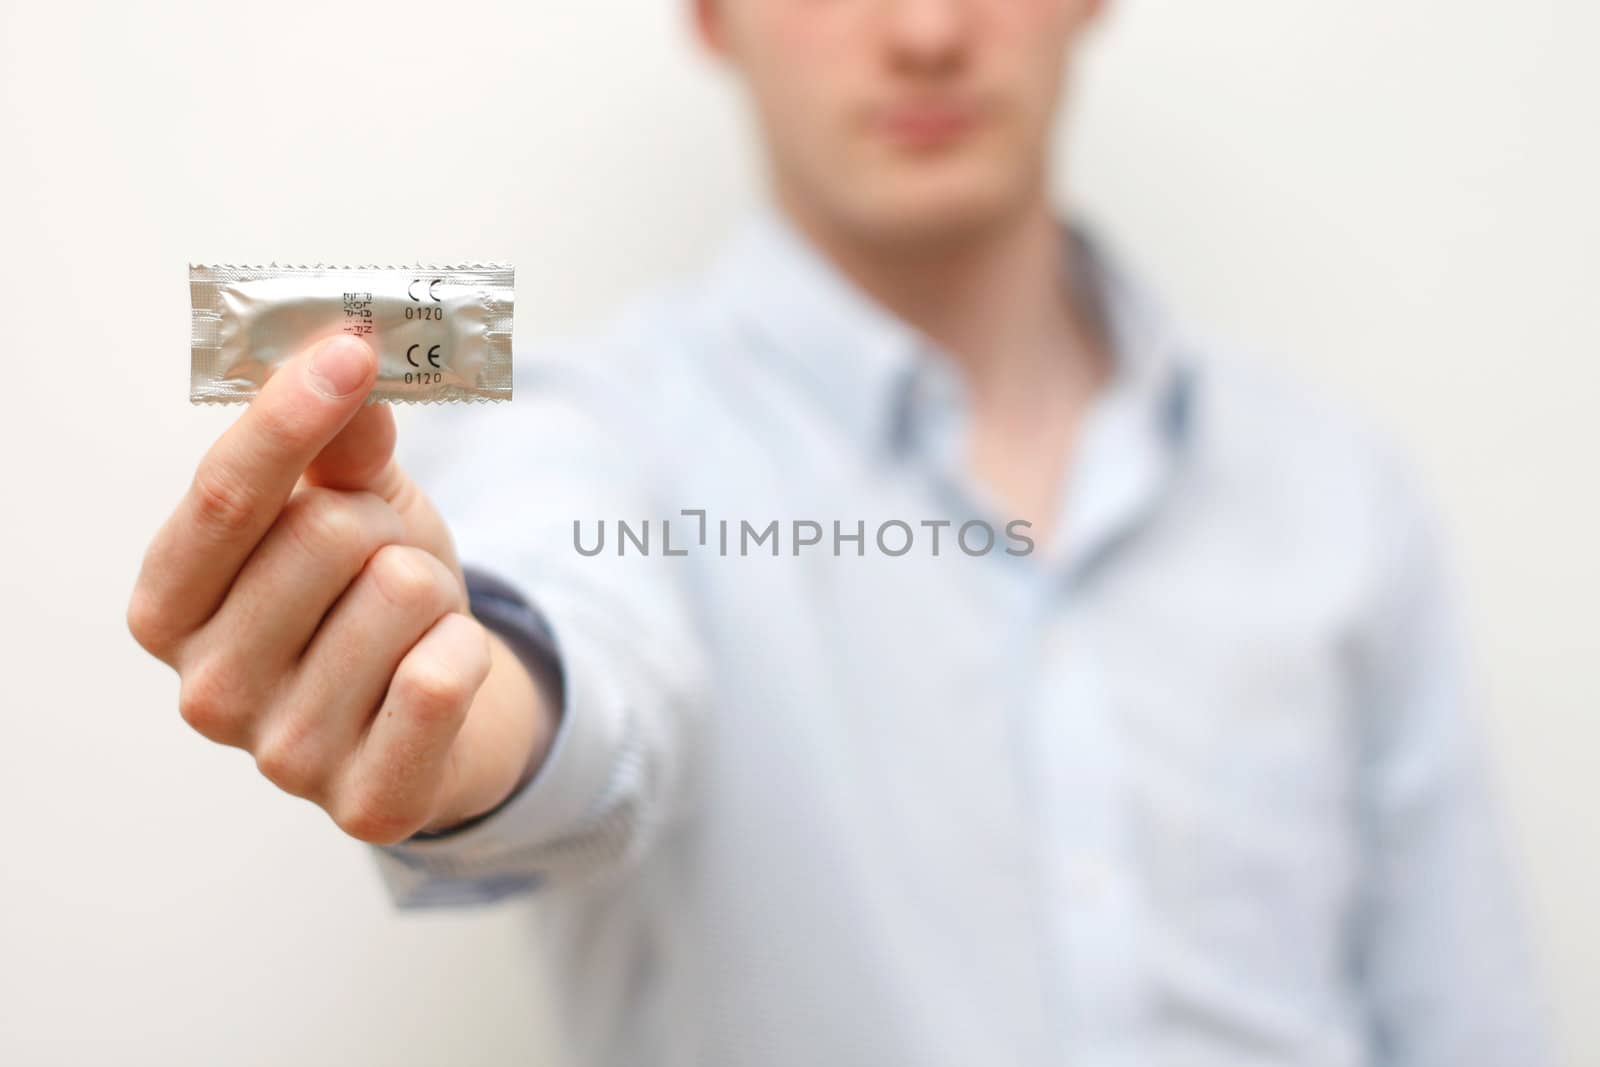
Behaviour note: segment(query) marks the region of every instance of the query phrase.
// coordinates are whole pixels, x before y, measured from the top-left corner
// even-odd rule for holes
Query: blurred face
[[[779,196],[792,211],[837,231],[880,242],[921,244],[982,230],[1037,205],[1044,193],[1050,134],[1068,51],[1098,8],[1101,0],[698,0],[696,8],[703,39],[741,72],[756,109]]]

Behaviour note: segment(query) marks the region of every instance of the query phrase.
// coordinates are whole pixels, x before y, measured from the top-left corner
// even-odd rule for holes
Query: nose
[[[938,73],[960,65],[969,41],[969,0],[879,0],[883,29],[896,65],[909,72]]]

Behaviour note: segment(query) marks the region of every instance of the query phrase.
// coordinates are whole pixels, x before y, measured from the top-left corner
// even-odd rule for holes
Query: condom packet
[[[378,353],[378,374],[368,401],[431,402],[510,400],[512,389],[512,336],[514,273],[512,266],[491,264],[445,266],[189,265],[191,305],[191,402],[229,403],[249,400],[277,366],[325,337],[341,332],[364,338]]]

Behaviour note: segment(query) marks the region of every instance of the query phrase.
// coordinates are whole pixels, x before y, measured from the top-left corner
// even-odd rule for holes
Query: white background
[[[519,265],[519,342],[588,328],[641,287],[703,262],[760,188],[747,130],[729,82],[695,54],[677,1],[93,4],[0,1],[0,454],[8,484],[0,527],[0,1063],[504,1063],[536,1055],[540,1007],[526,961],[532,929],[524,910],[403,918],[390,910],[367,856],[308,805],[276,795],[243,756],[190,735],[175,713],[176,676],[140,652],[124,629],[123,608],[145,542],[186,485],[194,460],[234,413],[187,406],[187,261],[508,259]],[[1063,188],[1195,319],[1343,398],[1401,439],[1430,480],[1455,542],[1481,663],[1491,751],[1517,845],[1557,1023],[1572,1064],[1600,1064],[1600,843],[1593,758],[1600,739],[1600,491],[1592,465],[1600,454],[1600,148],[1600,6],[1580,0],[1122,0],[1086,58],[1063,144]]]

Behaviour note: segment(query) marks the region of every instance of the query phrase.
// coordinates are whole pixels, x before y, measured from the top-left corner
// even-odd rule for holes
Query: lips
[[[949,100],[924,100],[899,103],[879,109],[873,116],[872,128],[887,140],[909,148],[929,149],[949,145],[968,135],[978,124],[980,113],[976,106],[968,102]]]

